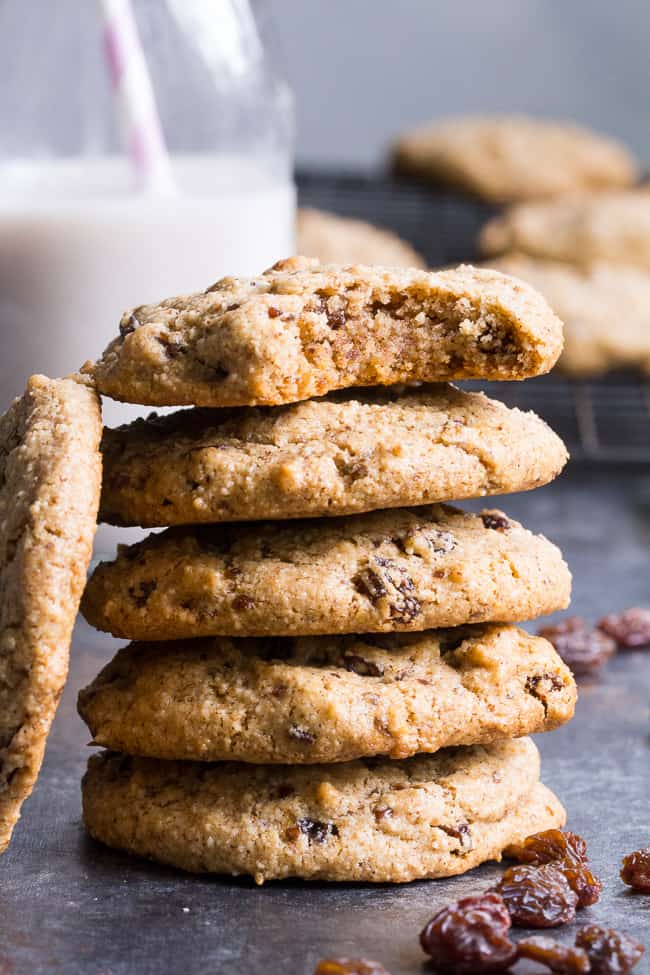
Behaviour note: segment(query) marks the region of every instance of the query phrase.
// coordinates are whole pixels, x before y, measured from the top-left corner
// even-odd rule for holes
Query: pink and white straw
[[[104,18],[104,46],[109,73],[122,118],[127,149],[140,185],[145,191],[158,195],[172,195],[175,191],[174,180],[157,109],[153,89],[130,0],[100,0]]]

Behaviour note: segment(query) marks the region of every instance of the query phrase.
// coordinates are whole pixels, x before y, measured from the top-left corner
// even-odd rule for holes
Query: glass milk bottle
[[[130,306],[204,288],[225,274],[254,274],[294,251],[295,194],[292,179],[292,106],[288,91],[270,72],[247,0],[133,0],[131,6],[118,0],[4,0],[0,8],[0,248],[0,407],[3,411],[34,371],[57,377],[75,370],[87,359],[95,359],[116,332],[121,313]],[[121,9],[131,17],[161,134],[168,185],[148,185],[138,167],[146,148],[139,144],[137,127],[119,124],[125,113],[118,90],[126,70],[128,88],[130,55],[113,42],[108,17]],[[111,423],[123,414],[115,404],[106,403],[106,422]]]

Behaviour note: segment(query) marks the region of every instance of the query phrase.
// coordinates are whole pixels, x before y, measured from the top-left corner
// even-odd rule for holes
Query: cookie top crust
[[[282,261],[257,278],[224,278],[205,292],[131,310],[122,318],[120,333],[96,364],[87,363],[83,370],[93,375],[100,392],[117,399],[148,405],[187,405],[208,406],[277,405],[307,399],[341,388],[460,378],[521,379],[550,370],[562,348],[562,324],[535,290],[498,272],[467,266],[440,272],[381,267],[322,265],[315,260],[297,257]]]
[[[581,190],[597,190],[629,186],[638,178],[638,167],[630,152],[615,140],[571,123],[517,116],[451,118],[419,127],[399,138],[393,152],[393,165],[398,173],[462,190],[494,203],[554,197]]]
[[[582,195],[541,203],[523,203],[512,207],[486,224],[480,235],[480,248],[487,257],[512,252],[585,266],[601,261],[650,269],[650,192],[640,191],[625,193],[611,193],[599,195]]]
[[[0,420],[0,853],[7,847],[23,802],[31,792],[41,765],[45,744],[67,673],[70,638],[92,550],[101,479],[101,457],[98,449],[101,433],[100,403],[94,391],[73,379],[55,380],[33,375],[24,394]]]
[[[497,260],[497,266],[527,281],[542,292],[565,322],[565,346],[557,368],[571,376],[590,376],[621,368],[633,369],[650,374],[650,269],[599,261],[588,266],[575,266],[518,255],[509,255]]]
[[[206,522],[336,516],[377,509],[527,490],[553,480],[568,457],[563,443],[537,415],[510,409],[480,393],[464,392],[446,384],[418,388],[359,390],[284,407],[225,410],[194,409],[142,419],[115,430],[106,430],[103,437],[104,478],[100,513],[102,520],[123,525],[160,526]]]
[[[307,764],[344,761],[381,754],[397,759],[454,745],[484,743],[550,730],[572,718],[577,691],[571,674],[548,641],[510,626],[476,626],[424,633],[247,640],[221,638],[133,645],[123,648],[79,696],[79,712],[88,725],[95,743],[115,751],[154,758],[261,763]]]
[[[452,749],[399,762],[378,759],[319,766],[261,766],[158,761],[106,753],[91,757],[83,785],[84,821],[91,835],[107,844],[190,871],[253,875],[257,882],[290,876],[337,881],[396,882],[462,873],[486,859],[500,858],[502,850],[538,830],[561,825],[565,817],[559,801],[538,782],[539,756],[531,740],[524,738],[488,746]]]
[[[241,636],[304,635],[419,630],[488,621],[512,622],[552,612],[568,605],[571,577],[557,547],[496,510],[473,515],[442,504],[413,509],[397,509],[344,518],[285,523],[261,523],[173,528],[118,551],[116,561],[100,563],[88,584],[81,608],[88,622],[117,636],[138,640],[164,640],[212,635]]]
[[[413,247],[394,233],[361,220],[344,217],[320,210],[308,208],[299,208],[297,216],[297,244],[299,253],[305,257],[316,258],[324,264],[355,264],[418,268],[426,268],[426,263]]]

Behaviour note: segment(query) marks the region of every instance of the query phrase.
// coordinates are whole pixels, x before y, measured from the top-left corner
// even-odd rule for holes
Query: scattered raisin
[[[243,612],[251,610],[255,605],[255,600],[251,597],[244,594],[235,595],[231,605],[233,610],[238,611],[243,611]]]
[[[382,806],[377,806],[373,811],[375,820],[379,822],[393,817],[394,813],[392,808],[383,804]]]
[[[175,340],[169,340],[165,342],[165,351],[170,358],[175,358],[188,352],[187,346]]]
[[[489,529],[502,531],[510,529],[510,523],[507,517],[498,511],[485,511],[481,513],[481,518],[485,527]]]
[[[496,889],[503,899],[515,926],[540,928],[553,927],[567,923],[574,918],[578,899],[561,870],[554,864],[545,864],[541,866],[519,864],[508,869],[501,878]]]
[[[516,958],[516,947],[508,936],[511,921],[503,899],[493,891],[481,895],[465,898],[440,910],[428,923],[420,934],[420,942],[423,949],[431,958],[436,971],[440,975],[480,975],[506,971]]]
[[[407,572],[394,560],[378,556],[373,559],[373,563],[366,566],[353,577],[352,582],[358,592],[366,596],[375,607],[384,598],[389,600],[390,618],[410,622],[419,614],[421,607],[415,595],[415,584]]]
[[[508,852],[510,857],[532,865],[552,864],[563,873],[570,887],[577,896],[577,910],[598,902],[602,888],[602,882],[591,873],[587,863],[587,847],[583,838],[574,833],[557,829],[550,829],[530,836],[519,846],[510,848]]]
[[[334,823],[328,822],[316,821],[306,818],[298,821],[297,824],[298,829],[306,836],[310,844],[313,842],[321,844],[331,837],[336,837],[340,834],[338,828]]]
[[[645,893],[650,893],[650,848],[647,848],[631,853],[623,858],[620,875],[625,884],[629,885],[636,890]]]
[[[650,647],[650,609],[642,608],[631,608],[619,614],[611,614],[604,617],[598,624],[598,628],[615,640],[620,647],[627,649]]]
[[[473,844],[469,824],[465,823],[459,823],[456,827],[444,826],[439,826],[447,835],[460,841],[460,847],[467,851],[472,850]]]
[[[273,319],[281,316],[282,313],[280,309],[275,307],[271,306],[268,309],[268,317]]]
[[[594,925],[582,927],[578,932],[575,940],[576,946],[586,951],[590,962],[592,975],[626,975],[633,969],[644,953],[644,946],[628,935]]]
[[[128,592],[130,597],[137,608],[143,608],[147,603],[151,595],[157,588],[157,583],[152,580],[143,580],[135,586],[129,587]]]
[[[335,958],[321,960],[314,971],[314,975],[389,975],[386,969],[379,963],[375,961],[367,959]]]
[[[590,972],[590,964],[587,954],[582,948],[566,946],[546,936],[537,935],[519,941],[517,945],[518,958],[531,960],[544,965],[557,975],[583,975]]]
[[[510,846],[508,853],[510,857],[524,863],[531,863],[537,865],[549,863],[559,860],[565,860],[573,864],[582,864],[587,862],[587,848],[585,840],[577,834],[559,829],[550,829],[533,834],[526,838],[520,846]]]
[[[567,617],[556,624],[543,627],[538,630],[538,635],[550,641],[564,661],[576,675],[586,675],[600,668],[616,650],[616,645],[613,639],[599,629],[589,627],[581,617]]]
[[[140,323],[134,311],[129,314],[124,316],[120,322],[119,329],[121,337],[124,338],[135,331],[140,325]]]

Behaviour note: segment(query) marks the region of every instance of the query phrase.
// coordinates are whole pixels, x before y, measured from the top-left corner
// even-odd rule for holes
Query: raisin
[[[297,827],[302,834],[306,835],[309,842],[322,843],[332,836],[336,837],[340,834],[338,828],[334,823],[328,822],[316,821],[307,818],[297,821]]]
[[[391,619],[399,619],[410,623],[420,612],[420,604],[414,594],[415,589],[414,580],[393,560],[375,556],[374,565],[367,565],[353,577],[352,581],[357,591],[368,598],[373,605],[378,605],[383,598],[388,599]]]
[[[121,337],[124,338],[135,331],[140,325],[140,323],[134,311],[129,314],[124,316],[120,322],[119,329]]]
[[[584,839],[576,834],[555,829],[551,829],[529,836],[521,846],[509,848],[509,856],[522,862],[537,865],[552,863],[563,873],[571,888],[578,897],[577,910],[598,902],[602,888],[602,882],[592,874],[587,864],[587,848]]]
[[[592,975],[626,975],[633,969],[644,953],[644,946],[628,935],[594,925],[582,927],[578,932],[575,941],[576,946],[586,951],[590,962]]]
[[[500,512],[495,510],[496,511],[485,511],[481,513],[481,518],[486,529],[489,529],[502,531],[510,529],[510,523],[507,517]]]
[[[275,307],[271,306],[268,309],[268,317],[273,319],[281,316],[282,313],[280,309]]]
[[[611,614],[604,617],[598,624],[598,628],[613,638],[620,647],[627,649],[650,647],[650,609],[642,608],[631,608],[619,614]]]
[[[586,953],[582,948],[566,946],[546,936],[537,935],[522,940],[517,943],[518,958],[531,960],[544,965],[557,975],[582,975],[590,972],[590,963]]]
[[[251,610],[255,605],[255,600],[251,597],[244,594],[235,595],[231,605],[233,610],[245,612]]]
[[[506,971],[516,958],[516,947],[508,936],[511,920],[502,898],[493,891],[481,895],[465,898],[440,910],[428,923],[420,934],[420,943],[424,951],[431,957],[435,970],[440,975],[480,975]]]
[[[333,958],[321,960],[314,971],[314,975],[389,975],[386,969],[379,963],[369,959]]]
[[[556,624],[543,627],[538,630],[538,635],[545,638],[551,642],[560,656],[576,675],[586,675],[599,669],[616,650],[616,643],[599,629],[590,628],[581,617],[567,617]]]
[[[497,891],[503,899],[515,926],[540,928],[553,927],[567,923],[574,918],[578,899],[564,875],[553,863],[540,866],[521,864],[510,868],[505,872],[497,885]]]
[[[471,850],[473,848],[473,844],[469,824],[465,823],[459,823],[456,827],[444,826],[439,826],[447,835],[460,841],[460,847],[467,851]]]
[[[646,893],[650,893],[650,847],[634,852],[624,857],[620,874],[622,880],[626,884],[639,891]]]
[[[343,666],[349,671],[361,676],[381,677],[384,672],[384,668],[380,665],[365,659],[358,655],[350,654],[345,654],[342,660]]]

